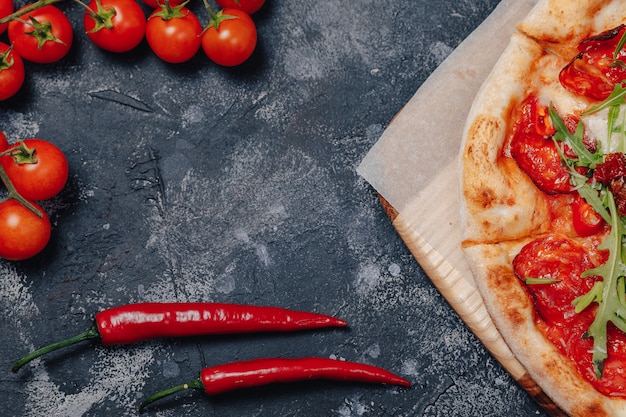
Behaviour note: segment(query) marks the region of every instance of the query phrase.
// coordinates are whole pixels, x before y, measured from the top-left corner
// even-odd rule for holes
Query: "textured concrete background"
[[[213,398],[192,391],[153,405],[144,415],[165,416],[508,416],[543,415],[536,405],[493,360],[445,302],[406,249],[383,212],[373,190],[354,171],[391,120],[435,68],[497,6],[497,0],[382,0],[305,2],[270,0],[254,18],[259,30],[259,46],[249,63],[234,69],[218,68],[200,53],[192,62],[176,66],[161,63],[144,44],[131,54],[113,55],[94,48],[80,31],[82,9],[68,1],[61,4],[77,27],[71,54],[57,65],[27,65],[27,84],[15,98],[0,104],[0,127],[12,141],[35,136],[53,141],[67,153],[72,176],[63,194],[45,203],[54,224],[52,242],[39,257],[20,263],[0,261],[0,369],[2,416],[133,416],[140,401],[153,392],[193,379],[203,366],[264,356],[325,356],[365,362],[387,368],[411,380],[412,389],[331,382],[311,382],[241,391]],[[98,310],[137,301],[214,301],[274,305],[338,315],[350,323],[350,329],[282,334],[153,341],[125,347],[104,348],[96,343],[85,343],[45,357],[13,375],[8,369],[19,356],[34,348],[85,330]],[[205,23],[208,17],[198,0],[192,6]]]

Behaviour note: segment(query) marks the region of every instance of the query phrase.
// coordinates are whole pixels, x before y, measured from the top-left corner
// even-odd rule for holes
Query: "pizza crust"
[[[535,326],[533,305],[523,286],[514,274],[512,266],[512,259],[530,239],[497,244],[474,245],[465,249],[474,277],[481,277],[477,281],[478,290],[482,294],[488,311],[494,320],[496,326],[513,353],[525,367],[532,378],[560,408],[571,416],[592,416],[597,417],[614,416],[626,416],[626,401],[618,399],[611,399],[599,393],[581,377],[569,359],[562,355],[558,350]]]
[[[538,3],[518,26],[518,30],[539,43],[545,48],[562,56],[576,47],[581,40],[605,30],[618,26],[626,21],[626,5],[623,1],[607,0],[543,0]]]
[[[469,114],[462,145],[460,164],[462,197],[461,202],[462,241],[466,244],[473,242],[496,242],[515,239],[544,231],[550,215],[547,201],[530,180],[510,158],[502,158],[502,149],[505,144],[511,109],[526,95],[530,65],[543,54],[541,47],[524,36],[515,34],[478,94]]]
[[[626,2],[611,0],[541,0],[524,20],[478,93],[468,116],[462,141],[459,161],[462,247],[471,269],[478,289],[495,324],[512,351],[536,383],[555,404],[571,416],[626,416],[626,400],[604,396],[594,389],[576,370],[570,359],[561,354],[535,325],[533,303],[524,286],[513,274],[512,260],[526,242],[553,231],[549,200],[506,153],[512,110],[531,92],[538,93],[539,99],[554,103],[560,113],[578,114],[590,104],[587,100],[574,96],[558,86],[558,72],[576,53],[578,43],[589,36],[626,22]]]

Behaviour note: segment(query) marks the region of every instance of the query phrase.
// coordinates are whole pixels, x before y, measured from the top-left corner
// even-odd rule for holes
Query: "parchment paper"
[[[437,174],[457,157],[463,127],[475,94],[508,43],[516,25],[535,4],[537,0],[503,0],[483,23],[453,51],[423,84],[389,126],[361,163],[357,170],[397,211],[402,212],[425,186],[433,181]]]

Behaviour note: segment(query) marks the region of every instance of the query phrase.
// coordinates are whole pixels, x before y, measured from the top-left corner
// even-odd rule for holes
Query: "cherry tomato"
[[[223,8],[228,9],[235,9],[243,11],[250,15],[256,12],[262,7],[266,0],[216,0],[217,4]]]
[[[23,61],[19,55],[8,45],[0,42],[0,101],[8,99],[17,93],[23,84],[25,77],[25,69]]]
[[[8,34],[10,42],[14,45],[15,51],[25,60],[40,64],[56,62],[65,56],[70,50],[73,40],[73,31],[71,23],[67,16],[59,9],[51,5],[47,5],[22,15],[20,20],[14,20],[9,23]]]
[[[13,13],[14,11],[14,4],[13,0],[0,0],[0,18],[3,18]],[[5,23],[0,25],[0,34],[4,33],[7,29],[9,23]]]
[[[160,9],[155,10],[148,19],[146,30],[146,38],[150,47],[156,55],[164,61],[171,63],[181,63],[189,60],[196,54],[200,47],[201,39],[202,27],[197,17],[189,9],[179,6],[172,8],[165,6]]]
[[[521,104],[518,110],[520,114],[519,120],[513,127],[513,133],[510,148],[511,155],[515,160],[520,168],[525,172],[542,191],[549,194],[573,192],[573,187],[570,182],[570,172],[562,163],[560,154],[551,138],[543,135],[550,129],[542,122],[539,127],[535,124],[537,120],[543,120],[536,113],[541,107],[537,105],[537,98],[531,94]]]
[[[0,203],[0,237],[0,257],[6,259],[15,261],[28,259],[34,256],[43,250],[49,241],[51,234],[51,224],[48,216],[42,208],[36,204],[32,203],[35,208],[40,211],[43,217],[39,217],[29,209],[13,199],[10,199]]]
[[[143,0],[143,3],[149,7],[154,9],[159,8],[164,5],[165,5],[165,0]],[[168,4],[172,7],[177,6],[183,3],[184,0],[170,0]]]
[[[581,197],[577,195],[572,204],[573,226],[578,235],[582,237],[590,236],[600,232],[605,227],[605,222],[601,216],[594,210],[592,206]]]
[[[256,46],[257,40],[257,33],[255,24],[248,14],[239,10],[233,9],[224,9],[217,13],[216,19],[212,19],[202,36],[202,47],[207,56],[214,62],[223,66],[233,66],[238,65],[246,61],[252,54]]]
[[[594,284],[596,277],[580,278],[583,272],[596,266],[594,262],[595,258],[582,246],[567,238],[551,235],[533,240],[524,246],[512,262],[516,276],[523,281],[529,278],[557,280],[551,284],[526,285],[534,298],[535,308],[542,320],[550,324],[566,321],[574,321],[579,319],[574,312],[575,306],[571,303],[575,298],[588,292]]]
[[[583,40],[578,46],[579,53],[560,71],[559,78],[562,85],[567,89],[576,94],[600,101],[608,97],[612,91],[615,84],[620,83],[626,78],[626,67],[622,64],[626,63],[626,52],[623,47],[617,55],[618,65],[614,65],[613,54],[626,29],[626,25],[621,25],[615,28]]]
[[[0,131],[0,152],[4,151],[4,150],[8,149],[9,145],[8,139],[4,133],[5,132]]]
[[[145,35],[146,19],[143,10],[135,0],[92,0],[84,14],[83,21],[88,38],[96,45],[105,50],[118,53],[127,52],[139,45]]]
[[[20,151],[17,155],[13,152],[0,157],[0,164],[4,169],[18,193],[28,200],[44,200],[54,197],[65,187],[69,174],[69,169],[67,159],[61,150],[50,142],[40,139],[27,139],[23,141],[27,149],[33,151],[34,162],[17,163],[15,158],[23,158],[24,154]]]

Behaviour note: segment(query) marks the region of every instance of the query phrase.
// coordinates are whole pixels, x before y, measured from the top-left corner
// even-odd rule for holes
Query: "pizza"
[[[468,116],[460,154],[462,246],[485,306],[508,346],[544,393],[565,413],[571,416],[626,416],[626,26],[626,0],[539,0],[511,37],[511,41],[478,92]]]

